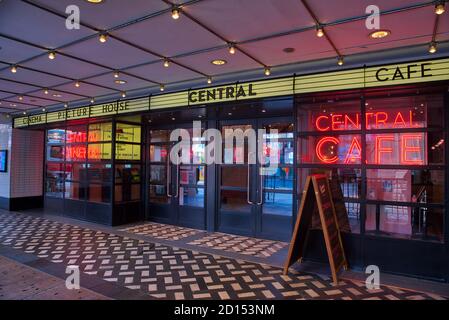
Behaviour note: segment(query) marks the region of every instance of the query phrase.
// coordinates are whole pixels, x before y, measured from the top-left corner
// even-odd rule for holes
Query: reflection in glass
[[[136,125],[121,123],[117,123],[116,126],[116,141],[125,142],[136,143],[140,143],[141,141],[141,127],[140,125]]]
[[[262,176],[264,180],[264,188],[272,190],[293,190],[293,183],[294,169],[289,167],[281,167],[275,168],[270,173],[268,168],[264,170],[266,174]]]
[[[66,163],[65,170],[66,180],[77,181],[86,181],[87,179],[87,173],[86,164],[82,163]]]
[[[162,165],[151,165],[150,170],[150,184],[162,184],[166,183],[167,176],[166,175],[166,166]]]
[[[221,199],[220,206],[221,210],[229,211],[233,211],[248,212],[251,210],[251,206],[247,202],[247,194],[246,190],[244,191],[228,190],[221,190]]]
[[[150,145],[150,162],[162,162],[166,163],[167,161],[167,157],[169,153],[168,146],[166,145]]]
[[[112,165],[109,163],[92,163],[87,165],[88,176],[89,182],[100,183],[107,183],[111,181],[112,179]]]
[[[98,123],[90,124],[89,127],[88,141],[91,142],[111,141],[112,139],[112,123],[108,122],[109,123]]]
[[[264,156],[265,160],[263,165],[269,165],[272,159],[276,159],[275,162],[277,164],[294,164],[294,144],[293,140],[288,142],[264,142],[263,146],[264,148]]]
[[[53,197],[62,198],[63,196],[64,184],[63,180],[55,179],[51,178],[47,178],[45,184],[45,190],[46,196]]]
[[[141,166],[136,164],[116,164],[116,183],[131,184],[136,183],[140,183],[141,179]]]
[[[83,184],[76,182],[65,181],[65,197],[66,199],[79,200],[84,200],[86,197],[86,190]]]
[[[141,196],[140,191],[140,184],[125,184],[121,185],[116,185],[115,188],[115,202],[123,202],[136,201],[140,200]]]
[[[170,140],[170,130],[151,130],[150,133],[150,142],[156,143],[161,142],[169,142]]]
[[[248,168],[245,166],[221,166],[221,187],[234,187],[247,188],[248,179],[247,178]]]
[[[101,203],[107,203],[111,202],[111,186],[109,185],[94,184],[90,183],[88,188],[89,190],[88,201],[92,202]]]
[[[293,196],[292,194],[286,194],[273,192],[269,192],[265,191],[264,195],[263,214],[268,214],[282,216],[292,216],[292,212]]]
[[[181,166],[180,169],[180,179],[179,183],[182,185],[204,186],[205,176],[205,169],[207,169],[203,166]]]
[[[205,190],[204,188],[184,187],[179,187],[179,205],[183,206],[204,207],[204,202]]]
[[[165,204],[169,203],[169,199],[167,196],[167,191],[165,183],[164,185],[150,185],[149,188],[149,199],[150,203],[156,203]]]

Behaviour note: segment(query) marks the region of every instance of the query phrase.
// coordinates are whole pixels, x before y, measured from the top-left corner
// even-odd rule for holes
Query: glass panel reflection
[[[179,190],[179,205],[183,206],[204,207],[205,188],[184,187],[180,187]]]
[[[180,169],[180,179],[179,183],[182,185],[191,185],[204,186],[205,180],[205,169],[207,169],[203,166],[181,166]]]
[[[264,195],[263,214],[267,214],[283,216],[292,216],[293,194],[285,194],[273,192],[266,192],[265,190]]]
[[[293,183],[294,169],[289,167],[281,167],[277,168],[272,169],[268,168],[264,168],[265,175],[262,176],[264,180],[264,188],[272,190],[293,190]]]
[[[150,162],[167,162],[167,157],[169,153],[168,146],[166,145],[150,145]]]
[[[221,210],[234,211],[244,212],[248,212],[251,210],[251,206],[247,202],[247,191],[225,190],[221,190]]]
[[[156,203],[165,204],[169,203],[170,199],[167,197],[167,192],[166,185],[150,185],[149,188],[149,198],[151,203]]]
[[[151,165],[150,170],[150,183],[153,184],[165,184],[167,179],[167,173],[166,166],[162,165]]]
[[[247,178],[248,168],[245,166],[231,166],[233,167],[221,166],[221,186],[226,187],[232,187],[247,188],[248,176]]]

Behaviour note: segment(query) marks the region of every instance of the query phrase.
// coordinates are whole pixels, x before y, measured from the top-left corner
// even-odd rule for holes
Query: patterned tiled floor
[[[157,239],[168,240],[178,240],[192,236],[200,233],[203,231],[187,228],[174,226],[156,223],[152,222],[148,222],[140,225],[119,230],[124,231],[136,234],[141,235],[149,236]]]
[[[57,263],[68,265],[78,265],[81,271],[115,283],[118,285],[143,292],[155,299],[337,299],[442,299],[438,296],[385,287],[376,291],[367,291],[363,283],[343,280],[338,287],[332,286],[330,280],[307,274],[294,274],[284,277],[280,268],[233,259],[157,244],[153,247],[150,243],[108,233],[57,222],[37,217],[0,211],[0,244],[33,254]]]
[[[276,253],[280,250],[288,246],[288,244],[284,242],[280,242],[246,237],[232,235],[219,233],[210,233],[198,239],[196,239],[188,243],[190,245],[194,245],[202,247],[209,247],[224,251],[239,253],[241,254],[264,258],[268,257]]]

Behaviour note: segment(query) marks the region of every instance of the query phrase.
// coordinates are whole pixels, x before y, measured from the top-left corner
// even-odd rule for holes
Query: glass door
[[[205,145],[201,138],[194,138],[192,129],[185,129],[189,134],[189,146],[186,150],[180,149],[179,153],[181,161],[178,163],[172,159],[173,148],[178,148],[177,142],[170,141],[170,136],[175,127],[157,129],[149,129],[149,158],[148,165],[149,179],[148,184],[149,218],[157,222],[180,225],[188,227],[205,229],[205,187],[206,189],[205,176],[206,170],[204,158]],[[182,152],[187,152],[187,157],[182,157]]]
[[[279,240],[289,240],[291,233],[292,227],[294,196],[294,138],[293,133],[294,127],[289,119],[263,119],[265,120],[237,121],[224,121],[220,124],[223,140],[223,163],[219,165],[218,200],[218,231]],[[244,139],[241,145],[237,144],[239,134],[243,133]],[[269,130],[278,130],[274,132]]]

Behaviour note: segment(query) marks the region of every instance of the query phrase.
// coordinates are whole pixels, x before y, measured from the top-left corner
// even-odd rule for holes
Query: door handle
[[[173,196],[176,198],[180,197],[179,196],[179,192],[180,186],[179,186],[180,170],[180,166],[178,163],[177,168],[177,172],[176,189],[176,195]]]
[[[260,197],[259,196],[260,201],[256,204],[258,205],[262,205],[264,201],[263,197],[263,193],[264,175],[260,173],[263,171],[263,167],[261,167],[260,169],[259,167],[259,171],[260,187],[260,191],[259,189]]]
[[[166,184],[166,191],[167,197],[172,198],[172,195],[170,194],[171,176],[170,169],[170,157],[169,154],[167,158],[166,175],[167,179]]]
[[[254,205],[254,203],[250,201],[250,163],[248,158],[247,171],[247,203],[251,205]]]

